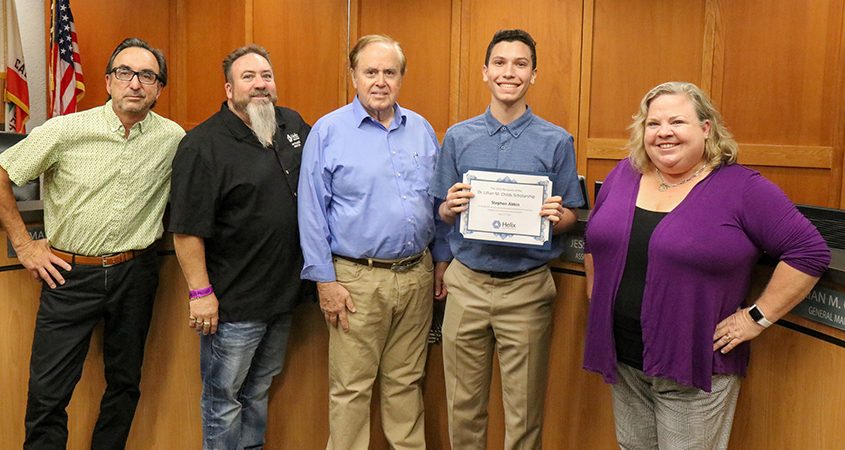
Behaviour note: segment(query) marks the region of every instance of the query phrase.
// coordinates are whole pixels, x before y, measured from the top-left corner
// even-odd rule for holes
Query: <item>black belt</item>
[[[487,275],[493,278],[500,279],[509,279],[517,277],[529,273],[546,265],[542,264],[522,271],[507,272],[491,271],[478,270],[469,268],[475,272]]]
[[[341,255],[335,253],[333,256],[358,264],[370,267],[385,269],[388,269],[394,272],[407,272],[421,262],[427,251],[427,250],[418,254],[407,257],[393,260],[387,260],[368,258],[354,258]]]

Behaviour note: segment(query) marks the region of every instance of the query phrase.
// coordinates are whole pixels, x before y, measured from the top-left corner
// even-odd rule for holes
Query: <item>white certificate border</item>
[[[501,233],[478,230],[469,228],[469,212],[469,208],[461,214],[460,231],[464,238],[483,241],[492,244],[517,246],[534,248],[541,247],[550,247],[549,225],[550,221],[546,219],[541,219],[541,227],[538,235],[511,233]],[[551,180],[547,175],[524,173],[516,173],[505,171],[497,171],[468,169],[463,177],[466,184],[472,185],[472,181],[476,180],[525,185],[538,185],[543,187],[543,201],[550,196]],[[515,241],[511,240],[516,236],[531,238],[535,242]],[[519,181],[518,179],[523,177],[536,180],[530,181]],[[483,176],[489,174],[489,178]]]

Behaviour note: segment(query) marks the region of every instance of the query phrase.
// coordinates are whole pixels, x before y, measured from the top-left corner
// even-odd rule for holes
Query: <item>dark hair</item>
[[[159,66],[158,80],[162,86],[166,86],[168,77],[167,66],[166,60],[161,50],[152,47],[145,41],[139,38],[125,38],[114,50],[108,62],[106,70],[106,75],[110,74],[113,69],[113,64],[116,57],[119,53],[128,48],[136,47],[144,49],[153,54]]]
[[[231,68],[235,61],[241,57],[248,54],[253,53],[260,55],[270,63],[270,59],[269,52],[261,46],[256,44],[250,44],[239,48],[238,48],[233,51],[224,58],[222,67],[226,81],[230,83],[233,81],[232,78]]]
[[[397,53],[400,65],[400,74],[404,76],[406,69],[406,58],[403,50],[400,44],[390,36],[378,34],[374,34],[361,37],[352,48],[349,54],[349,59],[350,69],[354,70],[356,69],[360,52],[367,46],[374,43],[382,43],[393,46]]]
[[[509,30],[498,30],[493,36],[487,48],[484,65],[487,65],[491,56],[492,50],[495,45],[502,41],[511,42],[518,41],[523,43],[530,48],[531,54],[532,69],[537,69],[536,47],[536,43],[529,33],[520,29],[511,29]]]

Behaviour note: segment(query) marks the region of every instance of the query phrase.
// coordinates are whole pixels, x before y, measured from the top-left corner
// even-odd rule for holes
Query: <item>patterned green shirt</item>
[[[33,130],[28,137],[0,155],[0,164],[9,174],[10,179],[20,186],[44,173],[43,193],[45,232],[52,246],[73,253],[95,256],[149,247],[163,232],[162,217],[170,190],[171,163],[184,132],[179,125],[152,112],[142,121],[132,126],[128,138],[124,138],[125,129],[108,101],[105,105],[74,114],[54,118]]]

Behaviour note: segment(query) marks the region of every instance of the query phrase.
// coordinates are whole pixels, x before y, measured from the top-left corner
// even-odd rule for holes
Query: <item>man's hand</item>
[[[68,271],[71,271],[71,265],[61,259],[50,251],[50,244],[46,239],[30,240],[27,241],[14,247],[19,261],[31,274],[35,280],[41,278],[51,288],[55,288],[57,283],[62,285],[66,282],[56,267],[56,265]]]
[[[317,284],[320,306],[325,318],[332,326],[337,327],[338,321],[344,332],[349,332],[348,312],[354,313],[357,311],[355,307],[350,294],[342,285],[335,281],[333,282],[318,282]]]
[[[459,182],[450,187],[445,198],[441,204],[438,212],[443,222],[451,225],[455,223],[456,216],[467,209],[469,201],[474,195],[470,190],[470,185]]]
[[[546,217],[551,221],[553,226],[560,221],[564,213],[564,209],[562,205],[562,196],[553,196],[546,199],[541,209],[540,214],[541,216]]]
[[[555,235],[570,230],[577,220],[576,215],[569,209],[562,206],[562,196],[553,196],[546,199],[540,211],[540,216],[548,218],[552,225],[552,231]]]
[[[218,326],[219,318],[218,314],[219,306],[219,302],[215,294],[211,293],[210,295],[192,300],[189,303],[190,313],[188,326],[192,328],[199,334],[207,335],[216,333]]]
[[[441,301],[446,299],[448,292],[446,284],[443,281],[443,277],[445,272],[449,265],[449,262],[436,262],[434,269],[434,300]]]

